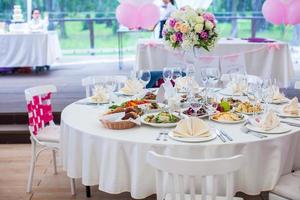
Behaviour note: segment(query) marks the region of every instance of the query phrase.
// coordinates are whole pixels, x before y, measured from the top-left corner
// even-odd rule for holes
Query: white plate
[[[251,124],[246,125],[246,129],[247,128],[252,131],[261,133],[270,134],[278,134],[285,133],[291,130],[291,127],[288,125],[283,123],[282,122],[279,126],[271,130],[267,131],[264,130],[259,127],[251,125]]]
[[[300,114],[298,115],[293,115],[285,113],[282,111],[278,112],[276,112],[278,116],[282,117],[291,118],[300,118]]]
[[[123,92],[121,90],[117,92],[115,92],[115,94],[121,96],[119,95],[126,96],[133,96],[137,94],[127,94]]]
[[[222,121],[213,119],[211,115],[211,120],[219,123],[228,124],[236,124],[244,122],[247,118],[247,115],[243,114],[239,114],[241,113],[238,114],[245,116],[244,117],[242,120],[236,121],[223,121],[225,120]]]
[[[191,143],[204,142],[212,140],[216,138],[217,136],[215,132],[211,131],[210,130],[211,136],[209,137],[193,137],[189,138],[179,137],[174,136],[173,132],[171,130],[168,134],[169,137],[174,140],[178,141]]]
[[[258,114],[262,114],[263,113],[263,109],[262,111],[253,113],[254,112],[247,112],[249,113],[245,112],[242,112],[234,111],[241,114],[249,115]]]
[[[243,93],[233,93],[231,89],[227,88],[220,90],[219,93],[227,96],[244,96]]]
[[[94,100],[90,97],[88,97],[87,100],[88,103],[97,104],[107,104],[110,102],[108,100],[103,102],[98,102]]]
[[[141,122],[144,124],[154,127],[164,128],[168,128],[177,126],[178,122],[176,123],[153,123],[147,122],[146,123],[145,118],[150,115],[156,115],[160,113],[158,112],[156,113],[152,113],[146,114],[141,117]],[[174,115],[178,117],[178,115],[173,113]]]
[[[165,108],[165,104],[159,103],[157,103],[159,107],[158,109],[150,109],[148,108],[149,104],[144,104],[138,106],[146,111],[146,112],[151,113],[156,113],[160,112],[163,108],[164,106]]]
[[[269,103],[274,104],[282,104],[290,102],[289,101],[289,99],[287,98],[280,100],[273,100]]]

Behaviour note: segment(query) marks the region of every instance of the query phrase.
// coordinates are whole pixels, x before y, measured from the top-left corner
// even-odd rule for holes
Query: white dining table
[[[269,191],[273,189],[277,182],[280,176],[291,172],[292,169],[300,168],[300,128],[295,127],[291,127],[291,131],[283,134],[267,134],[268,138],[261,139],[241,131],[242,124],[222,124],[206,120],[212,127],[216,127],[225,131],[233,138],[232,142],[228,141],[224,143],[218,138],[211,141],[199,143],[186,143],[177,141],[167,138],[167,141],[162,140],[158,141],[156,139],[161,129],[144,125],[125,130],[112,130],[104,128],[99,121],[100,115],[103,111],[103,107],[73,103],[64,109],[61,116],[61,148],[63,168],[71,178],[81,178],[83,185],[89,186],[98,185],[99,190],[109,193],[114,194],[125,192],[130,192],[133,198],[140,199],[155,194],[155,170],[146,162],[146,155],[148,151],[154,151],[161,154],[184,158],[203,159],[228,157],[240,154],[245,157],[245,162],[242,168],[235,176],[235,192],[239,191],[251,195],[256,195],[263,191]],[[224,193],[222,180],[219,180],[219,189],[218,193]]]
[[[50,66],[58,60],[62,55],[58,36],[56,31],[51,31],[47,32],[21,33],[0,33],[0,67],[3,68],[21,67],[26,66]]]
[[[268,42],[249,42],[245,40],[237,38],[233,39],[221,38],[212,50],[208,52],[203,49],[198,49],[193,53],[185,52],[172,49],[164,44],[163,40],[159,39],[139,39],[137,47],[136,68],[143,70],[147,69],[152,70],[161,70],[166,67],[184,67],[189,62],[191,62],[191,56],[195,56],[194,65],[199,68],[208,65],[202,61],[212,58],[217,60],[214,61],[214,67],[221,67],[223,57],[231,57],[237,55],[241,56],[245,67],[248,74],[256,75],[262,78],[269,78],[276,79],[279,84],[283,87],[288,87],[295,74],[291,57],[288,43],[280,41]],[[202,57],[204,59],[198,59]]]

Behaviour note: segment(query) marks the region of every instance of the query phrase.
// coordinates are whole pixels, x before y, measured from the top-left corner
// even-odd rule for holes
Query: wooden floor
[[[97,186],[92,187],[92,198],[85,198],[85,187],[81,185],[80,179],[76,180],[76,196],[71,196],[69,180],[66,175],[66,173],[62,171],[61,167],[58,168],[58,174],[54,175],[50,159],[51,157],[50,151],[46,151],[41,154],[38,160],[34,177],[33,194],[27,194],[26,191],[27,178],[29,170],[30,154],[30,144],[21,144],[15,145],[0,145],[0,200],[54,200],[83,199],[88,199],[92,200],[96,199],[101,200],[128,200],[132,199],[129,193],[124,193],[117,195],[112,195],[98,191]],[[238,194],[248,200],[261,200],[260,196],[247,196],[242,194]],[[146,198],[146,200],[153,200],[157,197],[153,196]]]

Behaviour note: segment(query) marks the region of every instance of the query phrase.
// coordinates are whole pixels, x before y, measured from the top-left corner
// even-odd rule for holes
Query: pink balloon
[[[142,5],[139,9],[139,26],[145,29],[149,29],[153,28],[158,21],[159,21],[160,15],[160,11],[158,7],[156,5],[152,4],[144,4],[146,5]]]
[[[266,0],[262,8],[262,12],[266,20],[276,25],[284,24],[288,24],[287,14],[288,10],[288,5],[279,0]]]
[[[287,14],[288,24],[289,24],[293,25],[298,24],[300,23],[300,11],[299,13],[300,7],[300,1],[294,0],[289,6]]]
[[[135,29],[139,28],[138,22],[139,24],[138,15],[139,15],[138,11],[139,7],[128,3],[121,3],[117,8],[116,13],[116,17],[119,23],[129,28],[130,29]]]

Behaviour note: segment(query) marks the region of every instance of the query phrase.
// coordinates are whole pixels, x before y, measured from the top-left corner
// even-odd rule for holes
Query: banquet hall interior
[[[250,200],[300,200],[300,76],[300,1],[296,0],[48,0],[0,0],[0,200],[104,199],[111,200],[128,200],[132,199],[159,200],[241,199]]]

